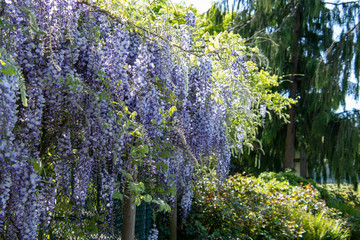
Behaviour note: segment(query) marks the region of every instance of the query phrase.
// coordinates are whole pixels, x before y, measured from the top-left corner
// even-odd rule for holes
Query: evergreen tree
[[[328,2],[320,0],[280,0],[235,0],[233,5],[229,5],[229,1],[223,0],[220,5],[223,11],[232,14],[233,18],[231,29],[247,39],[247,42],[258,46],[269,59],[269,67],[277,74],[283,76],[283,82],[277,91],[299,101],[289,111],[289,122],[286,127],[276,122],[268,122],[262,137],[267,160],[284,159],[284,164],[282,168],[294,168],[295,149],[300,152],[302,175],[306,176],[306,168],[321,170],[326,162],[330,163],[330,168],[339,180],[349,177],[355,180],[359,171],[358,154],[358,141],[347,144],[345,140],[359,138],[354,136],[358,132],[355,112],[347,112],[343,114],[336,113],[340,106],[345,106],[345,98],[347,94],[352,93],[358,98],[359,85],[360,61],[359,55],[360,45],[358,38],[360,29],[358,23],[359,1],[335,2]],[[357,83],[353,84],[350,80],[353,71]],[[267,167],[275,169],[280,167],[267,162]],[[344,147],[339,149],[339,143]]]

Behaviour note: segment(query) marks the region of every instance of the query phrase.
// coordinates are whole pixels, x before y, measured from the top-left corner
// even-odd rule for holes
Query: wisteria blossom
[[[123,190],[126,181],[141,185],[144,181],[150,185],[138,190],[140,194],[150,193],[155,198],[163,198],[171,207],[176,201],[180,203],[182,216],[186,217],[191,208],[193,195],[192,183],[196,166],[209,164],[213,158],[220,179],[228,174],[232,147],[227,131],[230,109],[241,97],[245,100],[247,92],[236,91],[221,84],[215,78],[214,55],[191,56],[195,18],[194,13],[188,12],[185,17],[185,23],[178,31],[183,59],[179,62],[179,45],[175,51],[170,38],[154,38],[154,34],[134,30],[134,26],[113,16],[92,3],[72,0],[57,1],[39,0],[7,0],[1,2],[1,19],[13,27],[1,29],[2,36],[7,42],[0,50],[7,53],[0,56],[0,125],[0,235],[8,239],[38,239],[38,234],[46,234],[52,222],[61,217],[55,215],[59,208],[64,205],[81,215],[86,216],[85,206],[90,192],[96,192],[98,212],[104,212],[109,223],[114,216],[114,196]],[[246,79],[249,73],[241,54],[235,53],[237,59],[229,64],[223,77],[239,88],[241,79]],[[245,138],[245,131],[239,128],[235,137],[240,149]],[[261,105],[259,110],[248,108],[265,118],[267,106]],[[148,239],[158,239],[158,231],[155,224]],[[157,186],[167,189],[176,188],[175,195],[165,191],[155,191]],[[21,102],[25,97],[27,104]]]

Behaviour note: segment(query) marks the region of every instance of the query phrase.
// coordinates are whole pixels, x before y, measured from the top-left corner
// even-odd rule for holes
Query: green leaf
[[[115,191],[117,192],[114,192],[112,197],[115,199],[122,200],[123,200],[123,195],[119,192]]]
[[[200,47],[204,44],[200,41],[197,41],[195,44],[196,47]]]
[[[169,206],[166,202],[165,205],[165,207],[164,208],[166,212],[171,212],[171,209],[170,204]]]
[[[131,135],[139,138],[143,138],[143,135],[139,130],[138,128],[133,131],[129,133]]]
[[[136,197],[135,202],[135,203],[138,207],[139,205],[140,207],[141,201],[139,197]]]
[[[132,175],[128,173],[124,170],[123,169],[121,170],[120,171],[123,176],[124,177],[128,180],[131,180],[132,179]]]
[[[27,9],[27,8],[23,6],[23,7],[20,8],[27,14],[31,14],[31,11]]]
[[[40,30],[37,24],[36,19],[32,12],[28,9],[25,7],[21,7],[22,10],[28,15],[30,19],[29,26],[32,30],[38,33],[40,33]],[[43,32],[42,30],[41,32]]]
[[[169,116],[171,117],[176,110],[177,112],[177,108],[174,106],[170,108],[168,112]]]
[[[27,99],[26,96],[27,96],[26,91],[25,81],[22,75],[18,71],[18,84],[21,96],[21,100],[24,107],[27,107],[28,105]]]
[[[88,232],[94,234],[98,233],[98,231],[99,231],[96,223],[94,219],[92,220],[91,220],[90,224],[85,227]]]
[[[162,168],[164,172],[168,172],[168,165],[167,164],[162,162],[159,162],[155,164],[157,169],[158,169]]]
[[[164,151],[158,155],[161,157],[164,158],[170,158],[172,155],[173,154],[169,151]]]
[[[209,40],[211,37],[209,32],[205,32],[205,34],[203,34],[202,38],[205,40]]]
[[[164,201],[159,199],[160,200],[154,201],[154,202],[159,204],[159,210],[160,212],[163,211],[167,212],[171,212],[171,207],[166,203]]]
[[[149,152],[149,150],[148,145],[140,145],[138,148],[141,153],[145,154]]]
[[[4,67],[1,71],[4,75],[13,76],[17,73],[15,66],[11,65],[8,65]]]
[[[157,186],[155,189],[157,192],[162,193],[165,191],[164,187],[160,186]]]
[[[144,201],[148,203],[149,203],[153,200],[152,199],[151,195],[148,194],[144,196]]]
[[[164,172],[168,172],[169,168],[167,164],[165,163],[161,163],[161,165],[163,169]]]
[[[139,182],[137,185],[137,188],[138,192],[144,192],[145,190],[145,186],[143,182]]]

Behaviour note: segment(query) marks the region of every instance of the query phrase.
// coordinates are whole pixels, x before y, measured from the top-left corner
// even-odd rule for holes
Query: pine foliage
[[[359,157],[357,115],[357,111],[349,111],[344,114],[337,113],[338,108],[345,107],[345,98],[349,93],[358,99],[359,92],[360,48],[358,38],[360,31],[358,15],[360,9],[359,2],[355,1],[346,2],[340,1],[327,3],[321,0],[311,0],[307,1],[297,0],[288,1],[264,0],[255,1],[247,0],[236,0],[231,6],[227,0],[223,0],[219,5],[224,15],[228,14],[232,15],[232,22],[231,29],[247,39],[247,44],[258,46],[269,60],[269,66],[273,72],[283,77],[283,82],[277,90],[283,94],[288,94],[293,83],[298,84],[295,97],[298,101],[296,108],[296,137],[295,148],[301,152],[302,157],[308,161],[309,173],[314,169],[319,172],[325,173],[324,162],[330,163],[331,172],[335,175],[338,181],[348,178],[355,180],[359,172],[358,155]],[[283,125],[273,122],[268,122],[263,135],[263,143],[266,154],[263,158],[263,168],[279,169],[279,159],[283,159],[285,138]],[[354,75],[356,83],[351,82]],[[272,161],[278,161],[276,167]]]

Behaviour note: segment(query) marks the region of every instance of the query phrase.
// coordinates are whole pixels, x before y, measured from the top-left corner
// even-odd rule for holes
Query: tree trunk
[[[125,188],[123,202],[123,210],[122,231],[122,239],[125,240],[134,240],[135,238],[135,225],[136,209],[135,198],[134,194],[130,193],[127,186]]]
[[[129,183],[125,183],[124,190],[123,205],[123,209],[122,230],[122,240],[134,240],[135,238],[135,229],[136,209],[135,198],[136,198],[135,194],[130,191],[129,187]],[[136,181],[137,177],[137,170],[136,165],[132,167],[130,162],[129,165],[130,163],[129,169],[133,168],[133,181]]]
[[[295,123],[296,109],[295,105],[292,105],[289,111],[289,121],[290,121],[287,125],[287,130],[285,148],[285,159],[284,168],[294,169],[295,146],[295,138],[296,132]],[[296,99],[297,86],[297,82],[293,80],[290,91],[290,96],[292,99]]]
[[[176,240],[177,238],[177,198],[175,194],[175,201],[174,206],[171,213],[170,220],[170,240]]]
[[[285,155],[284,168],[294,169],[295,146],[296,128],[295,124],[296,110],[296,106],[292,105],[289,111],[289,121],[290,121],[287,125],[287,130],[285,146]],[[296,23],[293,30],[294,38],[296,42],[296,47],[294,56],[292,60],[293,70],[292,68],[292,73],[290,78],[291,82],[290,91],[290,98],[295,100],[297,95],[298,87],[298,83],[296,77],[298,70],[299,54],[300,48],[299,44],[300,38],[301,16],[301,9],[300,11],[301,4],[301,0],[296,7],[297,9],[295,15],[296,19]]]
[[[300,154],[300,176],[304,178],[307,178],[308,177],[307,162],[306,158],[306,154],[304,150],[305,149],[301,149]]]

